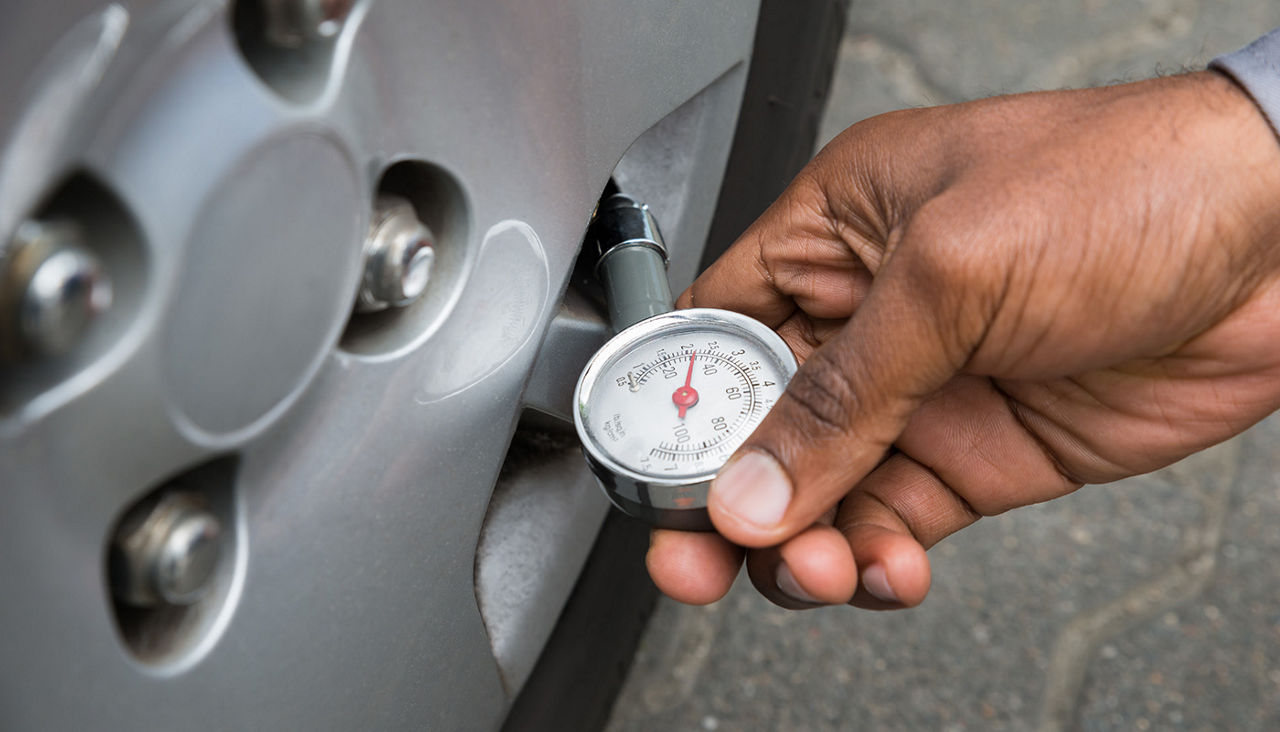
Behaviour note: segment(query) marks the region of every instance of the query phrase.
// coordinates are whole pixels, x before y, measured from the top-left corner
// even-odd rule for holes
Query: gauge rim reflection
[[[780,336],[762,322],[734,312],[715,308],[688,308],[650,317],[618,333],[596,352],[583,370],[573,394],[573,422],[591,468],[611,497],[614,490],[626,491],[628,499],[647,504],[660,497],[654,493],[668,493],[673,489],[693,489],[712,480],[722,465],[703,472],[667,477],[638,471],[613,457],[589,429],[591,396],[605,371],[620,357],[650,339],[683,330],[717,331],[745,337],[761,349],[760,356],[769,358],[781,377],[780,385],[785,389],[797,367],[795,357]],[[731,454],[749,434],[749,430],[732,445]]]

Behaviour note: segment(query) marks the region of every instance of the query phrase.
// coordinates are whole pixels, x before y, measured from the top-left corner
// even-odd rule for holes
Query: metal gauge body
[[[610,500],[624,512],[660,527],[688,530],[712,530],[705,506],[709,482],[780,397],[798,365],[789,348],[774,331],[754,319],[729,311],[703,308],[669,312],[651,317],[623,330],[604,345],[587,364],[575,390],[575,423],[587,460]]]

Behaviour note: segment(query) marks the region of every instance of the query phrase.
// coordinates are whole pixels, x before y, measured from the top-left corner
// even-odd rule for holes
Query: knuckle
[[[957,197],[943,196],[927,204],[910,222],[899,251],[894,254],[904,275],[899,281],[910,301],[924,304],[936,336],[953,358],[964,358],[981,339],[1009,293],[1018,254],[1005,246],[1007,233],[1011,227],[1002,225],[1007,219],[997,207],[985,211],[969,196]]]
[[[860,400],[854,376],[845,365],[835,360],[831,354],[831,349],[821,348],[816,351],[797,372],[788,386],[785,394],[791,407],[787,411],[792,419],[798,421],[801,428],[810,431],[815,427],[822,430],[843,433],[850,430],[854,415],[858,414]]]
[[[967,232],[964,219],[928,211],[916,216],[909,225],[902,253],[909,258],[909,271],[923,286],[936,291],[972,285],[980,280],[983,270],[979,257],[974,256],[980,249],[977,235]]]
[[[994,260],[992,243],[1000,241],[1000,232],[1007,230],[1007,214],[999,206],[960,190],[937,196],[921,207],[908,223],[903,240],[904,249],[909,250],[911,262],[921,274],[931,274],[943,283],[979,284],[989,277]]]

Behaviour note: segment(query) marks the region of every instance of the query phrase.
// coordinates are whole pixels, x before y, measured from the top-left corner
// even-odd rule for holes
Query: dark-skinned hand
[[[1280,407],[1280,143],[1250,99],[1223,75],[1206,72],[1105,88],[1021,95],[882,115],[849,128],[812,161],[774,205],[679,300],[678,305],[727,308],[754,316],[777,330],[804,363],[784,396],[711,485],[709,511],[718,533],[655,532],[646,562],[654,580],[669,596],[687,603],[709,603],[725,595],[744,559],[757,589],[779,605],[794,608],[841,603],[879,609],[916,606],[931,586],[926,548],[981,518],[1164,466],[1237,434]]]

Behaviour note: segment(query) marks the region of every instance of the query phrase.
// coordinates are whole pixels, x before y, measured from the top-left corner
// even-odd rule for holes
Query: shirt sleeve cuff
[[[1273,130],[1280,136],[1280,28],[1277,28],[1240,50],[1217,57],[1210,62],[1209,68],[1227,74],[1248,92],[1269,122]]]

